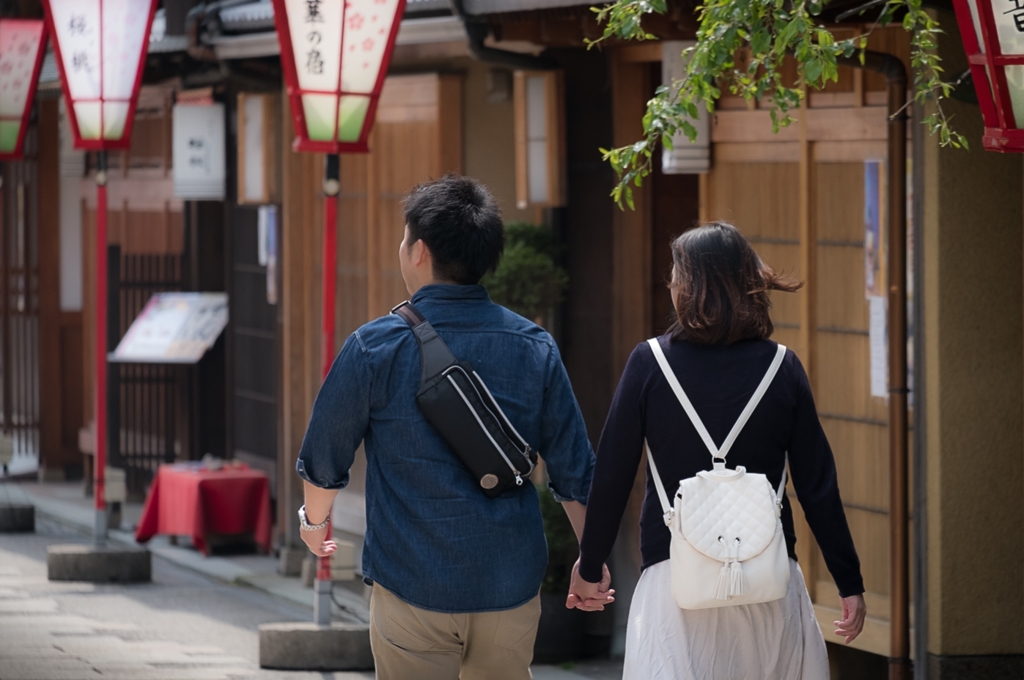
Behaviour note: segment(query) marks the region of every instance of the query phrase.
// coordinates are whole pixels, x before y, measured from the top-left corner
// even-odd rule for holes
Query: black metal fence
[[[3,164],[0,168],[0,430],[13,438],[14,450],[11,472],[25,473],[34,472],[38,464],[40,411],[39,396],[39,273],[38,250],[38,186],[36,181],[35,136],[34,131],[26,140],[26,159],[20,162]]]
[[[125,469],[129,500],[141,500],[159,465],[172,462],[182,454],[182,446],[189,441],[189,421],[182,402],[191,376],[186,367],[166,364],[140,363],[110,363],[108,369],[108,403],[109,465]],[[109,349],[113,350],[154,293],[183,290],[182,255],[156,255],[122,254],[120,246],[110,246],[108,253],[108,327]]]

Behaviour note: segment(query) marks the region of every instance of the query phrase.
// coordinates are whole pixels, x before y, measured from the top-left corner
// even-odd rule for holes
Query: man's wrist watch
[[[298,513],[300,521],[300,529],[304,531],[315,531],[320,530],[326,527],[330,519],[329,515],[323,522],[313,525],[309,523],[306,514],[305,505],[299,508]]]

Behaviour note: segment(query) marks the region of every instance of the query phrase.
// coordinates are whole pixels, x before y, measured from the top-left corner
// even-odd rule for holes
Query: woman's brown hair
[[[705,345],[728,344],[743,340],[768,339],[774,330],[769,314],[771,306],[769,292],[773,290],[792,292],[803,286],[802,282],[776,272],[764,263],[735,226],[721,222],[713,222],[685,232],[672,242],[673,267],[670,288],[677,319],[670,330],[674,338]]]

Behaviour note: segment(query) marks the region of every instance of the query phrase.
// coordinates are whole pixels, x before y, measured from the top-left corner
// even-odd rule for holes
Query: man
[[[327,519],[337,490],[346,486],[356,448],[366,443],[366,529],[362,574],[372,585],[370,635],[378,676],[381,680],[528,679],[540,611],[539,588],[546,569],[547,553],[536,489],[529,483],[491,499],[424,417],[414,400],[420,381],[420,348],[409,326],[397,315],[388,315],[362,326],[346,342],[318,394],[296,466],[305,488],[304,541],[316,555],[328,555],[336,549],[324,528],[309,530]],[[414,188],[405,205],[406,234],[398,252],[403,277],[413,302],[458,359],[472,363],[517,431],[544,457],[552,491],[563,505],[577,533],[581,533],[593,467],[593,452],[555,342],[542,328],[492,302],[478,281],[499,263],[505,242],[499,208],[485,187],[471,179],[451,175]],[[598,597],[575,605],[590,611],[613,601],[608,576]]]

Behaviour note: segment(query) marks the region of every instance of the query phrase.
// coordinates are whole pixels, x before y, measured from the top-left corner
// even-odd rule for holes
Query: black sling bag
[[[409,324],[419,344],[422,368],[420,385],[416,397],[418,405],[425,417],[469,470],[487,496],[494,498],[506,491],[521,486],[533,471],[537,461],[537,454],[515,430],[471,364],[457,360],[430,324],[411,302],[404,302],[391,310]]]

